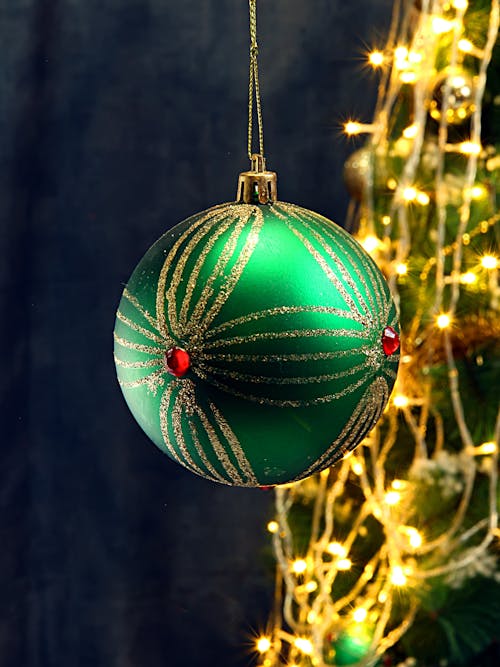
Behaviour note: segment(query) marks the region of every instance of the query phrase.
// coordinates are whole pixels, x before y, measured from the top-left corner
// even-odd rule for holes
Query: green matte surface
[[[158,447],[194,472],[223,483],[252,486],[282,483],[308,475],[331,464],[359,443],[379,418],[395,379],[399,355],[385,356],[380,338],[387,324],[398,330],[395,308],[381,273],[366,252],[341,228],[319,215],[292,205],[279,203],[264,206],[225,204],[188,218],[160,238],[145,255],[131,276],[119,306],[115,332],[115,356],[118,376],[126,401],[141,427]],[[174,344],[189,351],[193,366],[184,378],[173,378],[163,367],[163,354]]]

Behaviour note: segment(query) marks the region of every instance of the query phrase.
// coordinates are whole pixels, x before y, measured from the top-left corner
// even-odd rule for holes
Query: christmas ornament
[[[367,625],[363,623],[355,623],[344,629],[336,636],[327,637],[324,654],[324,659],[327,665],[345,666],[357,664],[369,655],[373,638],[373,627]]]
[[[132,413],[150,439],[169,456],[193,472],[221,483],[243,486],[265,486],[297,480],[325,468],[356,446],[368,433],[381,415],[396,377],[399,341],[397,315],[386,284],[374,261],[348,233],[319,214],[276,200],[276,174],[265,169],[261,113],[258,99],[260,154],[252,156],[252,169],[240,175],[236,202],[217,206],[189,218],[164,234],[142,258],[126,286],[118,309],[115,331],[115,357],[119,382]],[[256,51],[252,37],[251,60],[251,91],[257,80]],[[249,148],[251,144],[253,97],[249,99]],[[254,2],[250,0],[251,25],[255,25]]]
[[[443,108],[445,108],[446,120],[448,124],[456,125],[461,123],[471,116],[475,109],[474,100],[474,92],[475,86],[473,78],[463,70],[453,70],[447,69],[438,76],[435,81],[433,86],[431,99],[429,105],[429,114],[436,120],[440,122]],[[448,100],[445,106],[445,99]]]
[[[357,201],[362,201],[371,177],[371,154],[368,148],[364,147],[359,149],[349,156],[344,165],[343,176],[348,191],[351,197]]]

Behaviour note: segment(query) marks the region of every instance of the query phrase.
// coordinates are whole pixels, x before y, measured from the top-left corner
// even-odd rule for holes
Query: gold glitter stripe
[[[135,362],[121,360],[115,353],[114,357],[115,363],[120,366],[125,368],[134,369],[146,368],[151,367],[163,365],[163,356],[156,359],[151,359],[144,361],[133,361]]]
[[[187,323],[189,308],[191,304],[191,300],[195,287],[197,287],[201,270],[204,263],[216,242],[234,223],[232,218],[226,219],[226,214],[216,221],[220,223],[219,227],[212,234],[200,253],[187,282],[187,286],[179,316],[179,322],[181,327],[185,327]],[[185,252],[186,256],[186,260],[191,250],[186,247]],[[184,260],[184,265],[187,263]]]
[[[176,443],[184,460],[190,469],[201,476],[205,476],[204,472],[194,461],[187,447],[182,426],[182,413],[183,411],[182,390],[177,396],[171,414],[171,423],[174,433]]]
[[[389,392],[387,384],[383,378],[377,378],[367,390],[342,431],[332,444],[315,463],[300,475],[299,479],[306,477],[318,471],[342,457],[368,434],[376,424],[388,399]]]
[[[249,314],[226,322],[212,329],[207,332],[207,337],[211,337],[225,330],[242,324],[246,324],[250,322],[269,317],[284,315],[291,315],[301,313],[315,313],[330,314],[342,318],[357,321],[350,311],[343,310],[336,308],[321,306],[281,306]]]
[[[125,381],[118,379],[120,386],[124,388],[137,388],[146,385],[151,392],[151,393],[156,394],[158,387],[164,385],[164,370],[160,369],[148,375],[136,380]]]
[[[342,275],[345,283],[349,285],[356,296],[359,305],[355,305],[354,300],[347,291],[342,283],[332,271],[324,259],[314,248],[307,238],[300,234],[288,221],[286,223],[296,236],[299,236],[310,253],[314,251],[317,255],[316,259],[321,257],[321,265],[324,271],[329,278],[338,288],[343,297],[351,308],[361,316],[360,307],[364,310],[366,318],[371,315],[366,300],[361,293],[358,287],[343,265],[343,259],[347,259],[349,256],[342,257],[343,252],[339,255],[335,253],[332,249],[325,241],[321,234],[292,210],[288,214],[300,222],[302,226],[309,230],[311,234],[319,244],[321,248],[335,263],[336,267]],[[355,272],[359,280],[364,283],[362,276],[350,260],[352,270]],[[321,229],[326,235],[327,231],[324,226]],[[318,225],[317,219],[314,224]],[[366,284],[364,284],[365,289],[366,291]]]
[[[231,484],[213,467],[201,445],[198,435],[196,425],[191,417],[188,421],[190,429],[190,433],[196,450],[206,469],[210,474],[211,479],[227,485]]]
[[[236,390],[232,387],[210,376],[204,371],[198,368],[193,369],[196,375],[210,384],[236,397],[266,405],[281,407],[304,407],[328,403],[343,397],[353,392],[367,382],[367,378],[364,377],[351,384],[340,391],[335,393],[308,400],[285,400],[273,399],[261,396],[257,396]]]
[[[258,484],[258,481],[250,464],[250,463],[245,455],[238,439],[218,408],[210,400],[209,405],[217,425],[223,434],[230,447],[232,452],[235,457],[242,472],[246,477],[249,485],[254,486]]]
[[[258,208],[246,205],[244,209],[245,215],[240,218],[236,224],[235,229],[225,246],[219,257],[212,273],[201,296],[199,301],[193,312],[191,323],[191,328],[201,326],[201,331],[206,331],[232,292],[243,272],[259,240],[259,233],[263,223],[263,214]],[[203,315],[209,299],[213,291],[212,286],[216,278],[222,278],[224,272],[233,256],[241,235],[253,213],[254,217],[252,222],[243,247],[232,268],[218,291],[214,300],[207,312]]]
[[[221,205],[208,210],[205,215],[194,221],[190,225],[179,237],[170,250],[161,269],[157,287],[156,302],[156,314],[159,330],[166,338],[168,335],[168,330],[166,318],[165,307],[166,281],[168,272],[172,265],[176,254],[180,247],[190,235],[194,233],[197,228],[203,225],[213,217],[220,215],[220,210],[228,205]],[[180,334],[177,320],[175,299],[172,306],[171,300],[167,302],[167,313],[171,330],[178,336]],[[175,289],[179,286],[177,282]],[[183,255],[180,256],[182,261]]]
[[[283,215],[283,220],[292,233],[298,238],[316,262],[323,272],[338,291],[355,316],[361,324],[363,320],[363,315],[367,316],[368,312],[365,306],[365,313],[361,313],[358,306],[353,299],[337,276],[332,270],[325,259],[311,243],[291,222],[289,218]],[[325,243],[320,241],[322,248],[329,256],[333,258],[337,266],[342,272],[345,271],[341,265],[339,258],[334,255]],[[305,222],[289,212],[289,216],[294,218],[304,226],[309,228]],[[361,300],[360,306],[364,305],[364,300]]]
[[[353,350],[341,350],[325,352],[298,353],[260,354],[207,353],[201,352],[197,354],[197,359],[208,361],[250,362],[259,362],[272,363],[281,362],[314,361],[329,360],[351,356],[354,352],[357,354],[366,354],[371,348],[365,345]]]
[[[140,313],[154,329],[158,333],[160,333],[158,327],[157,322],[153,316],[143,307],[135,296],[127,289],[126,287],[123,292],[123,297],[131,303]]]
[[[160,411],[159,415],[160,419],[160,427],[164,443],[172,458],[180,464],[192,472],[197,473],[198,471],[181,457],[171,442],[168,430],[170,405],[172,396],[173,390],[178,388],[177,383],[174,382],[169,384],[165,392],[163,393],[160,405]],[[174,435],[176,436],[174,428]]]
[[[202,409],[198,407],[196,411],[208,437],[212,447],[219,462],[233,484],[242,484],[243,480],[231,461],[223,445],[217,435],[214,428],[210,422],[207,416]]]
[[[117,311],[116,316],[120,321],[138,333],[139,333],[149,339],[160,344],[164,344],[166,343],[165,339],[160,337],[154,333],[137,324],[124,315],[119,311]]]
[[[128,349],[132,349],[138,352],[142,352],[158,356],[159,353],[161,353],[161,349],[157,347],[148,346],[132,342],[123,338],[118,336],[115,331],[114,336],[115,342],[119,344],[119,345]]]
[[[254,375],[221,369],[201,362],[198,367],[210,374],[246,382],[258,384],[283,385],[296,385],[320,383],[339,379],[353,375],[365,369],[366,369],[366,362],[335,373],[309,376],[287,377],[275,377],[258,375]]]
[[[177,314],[177,292],[183,279],[183,275],[186,265],[190,258],[192,253],[199,243],[212,232],[217,225],[227,217],[227,212],[225,209],[202,217],[203,223],[190,237],[177,260],[172,256],[172,262],[174,269],[164,296],[167,303],[167,311],[170,323],[175,326],[179,336],[183,332],[186,334],[180,321]],[[191,283],[188,279],[188,285]],[[208,238],[210,243],[210,235]]]
[[[254,342],[258,340],[269,340],[303,338],[322,336],[327,336],[336,338],[345,337],[355,338],[365,340],[369,339],[369,333],[366,329],[362,331],[356,331],[345,329],[327,329],[320,328],[316,329],[291,330],[276,332],[260,332],[244,336],[240,336],[208,342],[204,345],[204,349],[216,349],[217,347],[234,345],[243,343]],[[356,348],[351,352],[356,353]]]

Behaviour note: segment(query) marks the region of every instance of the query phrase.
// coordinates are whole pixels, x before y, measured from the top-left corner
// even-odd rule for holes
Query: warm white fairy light
[[[269,521],[267,525],[267,530],[271,533],[277,533],[279,529],[279,523],[273,520],[271,521]]]
[[[257,651],[261,653],[265,653],[268,652],[272,645],[270,640],[269,637],[264,636],[260,636],[256,641],[256,647]]]
[[[498,260],[495,256],[491,255],[484,255],[481,259],[481,266],[486,269],[488,270],[492,270],[497,268],[498,264]]]
[[[451,318],[449,314],[445,313],[442,313],[437,316],[436,321],[437,326],[441,329],[445,329],[449,327],[451,323]]]
[[[368,54],[368,62],[374,67],[379,67],[383,65],[385,61],[385,57],[383,53],[383,52],[376,50]]]
[[[299,575],[305,573],[307,569],[307,561],[303,559],[297,559],[293,561],[291,565],[291,569],[293,573]]]
[[[374,184],[360,211],[362,243],[380,257],[397,301],[399,288],[417,278],[432,296],[414,324],[413,338],[406,337],[397,387],[383,415],[384,427],[377,429],[355,453],[345,457],[324,476],[319,475],[304,484],[304,495],[314,515],[310,541],[301,560],[295,557],[292,531],[288,522],[290,509],[301,497],[301,483],[276,489],[276,520],[280,528],[271,534],[283,584],[281,615],[277,617],[271,649],[281,655],[264,655],[261,664],[272,658],[272,667],[295,667],[307,657],[308,664],[323,666],[325,637],[368,622],[376,638],[361,664],[374,665],[381,661],[382,654],[404,635],[418,610],[421,583],[434,577],[453,576],[484,555],[498,531],[497,484],[498,433],[485,442],[472,440],[462,405],[460,371],[455,364],[450,340],[461,333],[461,310],[457,306],[458,295],[467,293],[469,300],[487,288],[493,296],[500,262],[491,245],[482,255],[476,245],[500,218],[485,212],[483,222],[471,224],[471,211],[494,201],[492,186],[485,186],[477,172],[478,159],[483,159],[489,172],[500,168],[500,161],[481,144],[480,121],[486,71],[498,30],[500,0],[492,0],[488,30],[480,49],[464,36],[475,34],[468,26],[467,0],[448,0],[447,6],[423,2],[418,14],[409,13],[405,27],[387,47],[366,56],[370,66],[382,68],[379,78],[385,82],[372,124],[348,121],[343,128],[348,136],[368,132],[375,157],[388,158],[379,174],[386,189],[379,185],[386,207],[375,206]],[[466,456],[470,478],[464,477],[464,490],[455,514],[450,514],[450,523],[436,539],[421,531],[418,521],[418,486],[410,474],[411,468],[398,470],[397,480],[384,464],[399,435],[401,422],[414,439],[414,468],[436,465],[440,453],[463,463]],[[469,79],[463,74],[464,53],[473,61],[472,117],[460,133],[447,131],[446,99],[439,129],[429,127],[426,101],[437,77],[435,53],[441,49],[452,75],[448,80],[452,86],[467,87]],[[460,454],[447,453],[447,437],[438,407],[416,378],[426,377],[426,348],[431,358],[441,345],[447,366],[450,395],[462,447]],[[474,482],[467,482],[479,471],[488,477],[491,497],[483,519],[470,529],[464,521]],[[431,232],[425,243],[436,249],[419,275],[412,260],[412,228],[408,221],[415,217]],[[413,96],[412,109],[398,137],[392,136],[391,114],[404,83],[404,94]],[[369,563],[358,560],[356,545],[368,539],[373,524],[377,522],[386,538]],[[433,131],[437,142],[437,152],[428,154],[424,172],[434,171],[435,178],[422,182],[420,164]],[[450,240],[449,206],[455,206],[460,219]],[[405,609],[398,626],[388,624],[396,602]],[[387,153],[396,140],[406,142],[404,155]],[[448,162],[455,161],[463,170],[463,177],[448,173]],[[297,559],[307,564],[299,575],[292,568]],[[403,158],[403,168],[392,167],[392,156]],[[352,487],[362,496],[358,506],[352,502]],[[342,585],[342,596],[335,595],[337,578]],[[407,25],[413,25],[414,38],[408,39]],[[407,275],[409,262],[413,272],[403,281],[399,277]]]

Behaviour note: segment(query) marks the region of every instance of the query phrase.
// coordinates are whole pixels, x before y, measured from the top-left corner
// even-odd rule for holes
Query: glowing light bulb
[[[402,490],[406,487],[407,483],[403,480],[398,479],[394,479],[391,484],[392,488],[396,490]]]
[[[495,256],[491,255],[484,255],[481,259],[481,266],[486,269],[491,270],[496,269],[498,265],[498,260]]]
[[[400,502],[401,498],[401,494],[397,491],[389,491],[384,494],[384,503],[390,506],[394,506]]]
[[[425,206],[429,204],[430,200],[430,198],[428,194],[420,191],[421,192],[417,192],[417,194],[416,199],[419,204]]]
[[[351,569],[352,563],[352,561],[348,558],[344,558],[339,560],[336,564],[338,570],[345,571]]]
[[[494,455],[497,451],[497,444],[493,441],[487,441],[476,447],[468,448],[468,453],[476,456],[489,455]]]
[[[402,193],[404,200],[410,202],[415,200],[417,195],[417,191],[416,188],[410,186],[405,188],[404,189]]]
[[[431,21],[431,25],[433,32],[437,35],[444,34],[450,31],[453,27],[453,21],[448,20],[441,17],[434,16]]]
[[[389,178],[387,181],[387,185],[388,189],[393,190],[395,190],[397,187],[397,181],[393,178]]]
[[[256,648],[258,652],[262,653],[266,653],[271,647],[271,642],[269,638],[265,636],[262,636],[257,639],[256,644]]]
[[[383,53],[379,51],[375,50],[368,55],[368,60],[371,65],[375,67],[379,67],[384,64],[385,58]]]
[[[371,252],[378,248],[380,244],[380,242],[378,238],[372,235],[368,235],[361,241],[361,245],[364,247],[367,252]]]
[[[360,623],[364,622],[367,618],[368,614],[367,610],[363,607],[359,607],[353,611],[352,617],[355,622]]]
[[[466,141],[459,144],[459,149],[460,153],[467,155],[478,155],[481,151],[482,148],[480,144],[470,141]]]
[[[462,52],[467,53],[471,53],[474,49],[473,43],[468,40],[469,39],[462,38],[464,39],[460,39],[458,43],[458,47]]]
[[[396,61],[396,66],[400,68],[401,68],[402,65],[405,66],[408,55],[408,50],[405,46],[400,46],[396,48],[394,52],[394,56]]]
[[[382,218],[382,224],[385,226],[389,226],[391,223],[391,219],[389,215],[384,215]]]
[[[296,559],[291,565],[291,569],[294,574],[298,574],[299,575],[305,573],[307,569],[307,562],[303,559]]]
[[[468,0],[452,0],[452,7],[458,10],[466,10],[468,6]]]
[[[475,200],[477,200],[483,198],[487,193],[487,191],[485,187],[478,185],[471,187],[469,191],[470,197]]]
[[[338,542],[332,542],[330,543],[329,543],[326,549],[327,552],[333,555],[343,558],[346,556],[347,552],[346,548],[340,543]]]
[[[395,268],[395,270],[397,274],[402,276],[407,274],[408,270],[407,264],[403,263],[398,263]]]
[[[441,313],[436,319],[436,323],[437,325],[440,329],[444,329],[449,327],[451,323],[451,319],[449,315],[445,313]]]
[[[354,457],[351,463],[351,468],[354,473],[358,476],[359,476],[363,473],[364,469],[363,465],[359,460]]]
[[[391,571],[390,578],[392,584],[396,586],[404,586],[407,582],[407,578],[401,566],[394,566]]]
[[[362,124],[358,122],[353,121],[349,121],[344,124],[344,131],[348,136],[359,134],[362,130]]]
[[[460,275],[460,283],[463,284],[470,285],[476,282],[477,278],[475,274],[471,272],[466,272],[466,273]]]
[[[309,581],[304,587],[305,590],[310,593],[315,591],[316,590],[317,590],[318,585],[316,581]]]
[[[409,139],[415,138],[418,132],[418,125],[416,124],[412,124],[404,129],[402,133],[403,137]]]
[[[273,520],[274,521],[269,521],[267,525],[267,529],[270,533],[274,533],[278,532],[279,528],[279,523]]]
[[[393,399],[393,403],[395,407],[400,408],[404,408],[408,406],[409,404],[409,399],[407,396],[400,394],[396,394]]]
[[[305,655],[311,655],[313,651],[313,646],[310,640],[306,638],[300,637],[296,637],[294,640],[294,646]]]
[[[407,536],[409,544],[413,549],[417,549],[422,545],[423,541],[422,536],[416,528],[409,526],[401,526],[400,530]]]
[[[408,84],[413,83],[417,80],[417,76],[415,72],[410,70],[406,71],[403,71],[400,75],[400,79],[403,83],[407,83]]]

